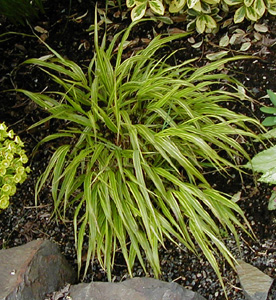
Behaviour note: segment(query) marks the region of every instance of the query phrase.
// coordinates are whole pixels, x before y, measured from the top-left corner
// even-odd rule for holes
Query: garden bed
[[[37,178],[43,172],[57,144],[48,143],[33,153],[33,149],[40,140],[64,125],[59,121],[51,121],[29,131],[31,125],[47,115],[30,100],[21,94],[10,92],[0,93],[0,121],[3,121],[21,137],[25,144],[25,148],[30,158],[30,166],[32,170],[28,178],[13,197],[9,208],[0,214],[0,248],[8,248],[20,245],[37,238],[46,238],[56,242],[70,263],[76,266],[76,256],[73,225],[70,221],[63,223],[60,219],[51,218],[53,207],[51,199],[50,187],[43,189],[37,208],[34,202],[34,189]],[[257,183],[251,174],[241,176],[234,170],[229,170],[229,175],[222,176],[218,173],[205,174],[208,181],[218,190],[234,195],[241,192],[239,203],[246,215],[258,240],[250,239],[241,233],[241,255],[231,237],[224,240],[226,244],[236,256],[254,265],[273,278],[276,278],[276,211],[268,211],[267,204],[272,189],[268,185]],[[66,0],[54,4],[49,1],[44,4],[46,13],[32,24],[34,32],[59,53],[81,65],[87,66],[93,54],[93,37],[87,30],[94,21],[94,8],[89,0],[73,3],[70,9]],[[236,112],[255,116],[261,120],[265,117],[259,111],[260,104],[268,104],[268,100],[264,98],[267,88],[276,91],[276,57],[275,48],[276,30],[275,17],[267,16],[259,22],[267,26],[268,32],[261,34],[261,41],[252,44],[245,54],[255,55],[256,59],[233,62],[227,66],[229,74],[244,84],[251,96],[258,101],[233,104],[229,102],[229,107]],[[50,52],[37,38],[19,35],[9,35],[7,40],[0,43],[1,58],[0,81],[2,90],[22,88],[34,91],[42,91],[49,83],[49,78],[31,66],[17,68],[26,59],[46,55]],[[196,257],[168,242],[165,250],[160,248],[160,258],[162,269],[162,280],[173,281],[200,293],[208,299],[223,299],[223,292],[213,270],[203,257]],[[222,30],[216,36],[206,35],[201,47],[192,47],[203,39],[201,35],[194,35],[194,43],[190,40],[171,42],[170,47],[164,48],[162,54],[170,54],[174,49],[183,48],[177,55],[177,60],[182,61],[199,56],[195,64],[202,65],[207,63],[206,54],[218,51],[220,38],[229,30],[233,32],[235,28]],[[144,48],[157,33],[178,32],[185,29],[180,23],[168,25],[157,22],[140,23],[131,34],[131,42],[125,50],[125,57],[129,56],[135,51]],[[229,298],[233,300],[244,299],[235,272],[221,259],[220,264]],[[112,40],[113,36],[129,24],[129,17],[123,18],[118,9],[111,9],[107,15],[110,21],[107,27],[108,40]],[[127,277],[127,269],[119,252],[113,273],[113,281],[120,281]],[[29,27],[16,27],[1,16],[1,32],[18,32],[26,34],[34,34]],[[84,280],[107,281],[107,276],[96,262]],[[254,31],[248,22],[241,26],[249,39],[253,41]],[[253,155],[261,149],[259,144],[252,144],[252,148],[247,150]],[[145,276],[138,263],[134,271],[134,276]],[[237,54],[240,45],[232,46],[230,54]],[[100,32],[102,37],[105,26],[103,22]],[[105,7],[100,7],[102,19]],[[274,296],[276,292],[271,292],[270,300]]]

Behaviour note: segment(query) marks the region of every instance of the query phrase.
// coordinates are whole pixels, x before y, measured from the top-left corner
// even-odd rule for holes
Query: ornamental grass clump
[[[28,161],[28,159],[23,148],[24,145],[20,138],[14,134],[13,130],[7,130],[5,123],[0,123],[0,211],[7,208],[9,205],[9,201],[10,197],[16,193],[16,185],[25,181],[27,177],[27,173],[30,172],[30,168],[24,166]]]
[[[238,168],[235,162],[239,157],[249,159],[248,155],[236,138],[240,136],[256,138],[245,123],[258,124],[255,120],[221,107],[220,102],[240,100],[240,92],[227,92],[222,87],[228,84],[235,87],[228,75],[210,73],[235,58],[224,59],[196,69],[190,65],[193,59],[172,67],[167,62],[167,57],[156,59],[155,52],[173,40],[185,38],[188,34],[179,34],[162,38],[157,35],[146,48],[122,61],[123,47],[135,22],[124,33],[116,50],[119,34],[106,47],[106,36],[99,45],[96,19],[94,40],[95,53],[88,67],[83,69],[75,63],[62,57],[51,48],[53,55],[36,59],[29,59],[25,63],[38,66],[50,76],[63,90],[57,91],[44,90],[41,94],[18,89],[48,112],[49,116],[33,126],[37,126],[54,118],[64,120],[64,129],[43,139],[39,144],[58,139],[61,145],[54,152],[45,171],[37,181],[36,190],[36,201],[41,190],[50,180],[55,214],[61,218],[66,218],[68,210],[75,212],[73,220],[78,263],[80,272],[84,245],[87,245],[87,258],[84,270],[86,274],[91,261],[97,258],[110,280],[117,250],[123,255],[130,275],[137,259],[147,273],[146,260],[157,278],[160,274],[159,248],[169,241],[187,248],[196,254],[200,248],[223,283],[217,261],[218,251],[233,266],[233,257],[224,244],[221,232],[230,232],[238,239],[236,227],[246,230],[245,226],[249,226],[242,210],[230,198],[211,187],[204,175],[205,168],[226,173],[228,168]],[[211,88],[221,86],[219,90]]]

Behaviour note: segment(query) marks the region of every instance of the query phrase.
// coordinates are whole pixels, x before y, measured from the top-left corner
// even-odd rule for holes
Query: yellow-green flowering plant
[[[24,166],[28,161],[28,159],[23,148],[24,145],[20,138],[14,134],[13,130],[7,130],[5,123],[0,123],[0,210],[5,209],[9,206],[9,201],[10,197],[14,195],[16,191],[16,185],[25,181],[28,172],[30,172],[30,168]]]

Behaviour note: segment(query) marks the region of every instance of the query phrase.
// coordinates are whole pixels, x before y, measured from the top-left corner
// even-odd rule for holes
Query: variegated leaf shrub
[[[188,22],[187,29],[190,30],[196,29],[199,33],[208,32],[212,32],[218,29],[218,23],[232,11],[234,14],[234,23],[240,23],[245,19],[255,22],[263,16],[266,11],[272,15],[276,15],[276,0],[126,0],[127,7],[131,8],[131,17],[133,21],[140,19],[144,16],[148,7],[155,15],[164,15],[165,11],[167,11],[172,14],[175,13],[179,13],[187,15],[187,20]]]

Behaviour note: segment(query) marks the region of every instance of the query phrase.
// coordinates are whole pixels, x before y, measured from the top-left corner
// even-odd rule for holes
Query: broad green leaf
[[[163,15],[164,13],[165,8],[164,7],[161,0],[150,0],[149,3],[149,5],[152,11],[157,14],[159,15]]]
[[[244,20],[246,13],[246,8],[245,6],[241,6],[241,7],[237,9],[234,15],[234,23],[240,23]]]
[[[232,6],[233,5],[241,5],[243,2],[243,0],[223,0],[223,2],[224,2],[228,5]]]
[[[171,2],[170,0],[169,7],[169,12],[172,13],[176,13],[180,11],[185,5],[186,4],[186,0],[172,0]]]
[[[209,5],[209,4],[205,2],[201,2],[201,12],[204,14],[211,14],[212,12],[211,5]]]
[[[206,26],[207,28],[211,28],[212,29],[217,27],[217,23],[216,22],[212,17],[213,16],[207,15],[205,15],[206,22]]]
[[[261,107],[260,110],[265,113],[274,114],[276,114],[276,107]]]
[[[126,0],[126,4],[128,8],[131,8],[135,6],[135,2],[137,1],[133,0]]]
[[[187,0],[187,4],[189,9],[195,8],[193,7],[199,2],[201,1],[199,0]]]
[[[197,17],[196,22],[196,28],[198,32],[199,33],[203,33],[205,31],[206,25],[206,20],[204,15],[200,15],[202,16]]]
[[[263,0],[255,0],[253,5],[254,9],[260,18],[261,17],[264,15],[264,14],[266,10],[266,6]],[[256,29],[255,26],[254,28]],[[265,31],[260,31],[263,32]]]
[[[256,172],[260,173],[264,173],[263,174],[259,179],[259,181],[268,183],[272,184],[276,184],[276,146],[274,146],[270,148],[259,153],[253,157],[251,161],[246,164],[245,167],[252,169]]]
[[[274,4],[272,5],[267,6],[267,9],[270,14],[275,16],[276,14],[276,5]]]
[[[244,0],[244,4],[246,7],[250,7],[252,4],[254,0]]]
[[[276,116],[270,117],[271,116],[267,117],[266,117],[262,123],[263,126],[275,126],[276,124]]]
[[[202,1],[197,1],[193,7],[192,10],[194,10],[199,13],[201,13],[202,12],[203,13],[202,7],[201,2]]]
[[[265,172],[263,171],[260,172],[264,173],[258,180],[258,181],[271,184],[276,184],[276,172],[274,167],[271,167],[270,169]],[[276,156],[270,158],[272,159],[269,161],[275,163],[275,157]],[[275,152],[275,148],[274,151],[272,152]],[[253,170],[255,170],[254,167]],[[264,150],[267,151],[269,150]]]
[[[133,22],[138,20],[142,18],[145,14],[147,6],[147,2],[142,2],[144,3],[139,4],[141,3],[138,4],[132,9],[131,14],[131,18]]]
[[[256,22],[260,17],[257,13],[253,7],[246,7],[246,17],[250,20]]]
[[[267,90],[267,94],[269,95],[270,100],[273,104],[276,108],[276,93],[275,93],[271,90]]]

